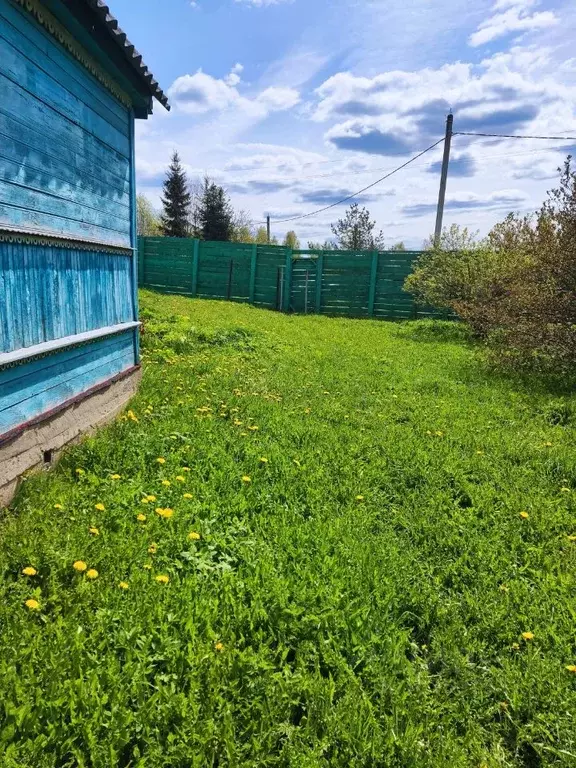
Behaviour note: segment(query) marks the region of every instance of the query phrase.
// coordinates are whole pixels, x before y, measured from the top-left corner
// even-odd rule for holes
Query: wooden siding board
[[[0,144],[0,227],[130,247],[131,208],[130,201],[131,127],[133,120],[129,110],[112,97],[62,46],[27,15],[6,0],[0,0],[0,134],[6,138]]]
[[[85,68],[77,65],[76,61],[67,50],[60,46],[53,44],[53,40],[45,34],[44,30],[22,9],[5,2],[0,6],[0,14],[10,26],[11,33],[21,37],[11,38],[17,41],[16,47],[20,47],[25,50],[28,55],[32,46],[34,47],[34,59],[38,61],[38,51],[48,60],[58,67],[59,72],[67,73],[84,89],[90,93],[110,111],[121,118],[126,114],[126,108]],[[23,40],[27,40],[27,44],[22,46],[18,44]]]
[[[9,243],[0,243],[0,269],[4,301],[0,301],[0,353],[78,333],[134,320],[131,296],[132,274],[131,258],[125,255],[61,248]]]
[[[0,370],[0,435],[46,412],[73,397],[133,366],[134,362],[133,331],[121,336],[97,341],[91,344],[64,351],[42,359],[11,368]]]
[[[130,188],[130,183],[125,162],[119,163],[115,162],[107,163],[107,157],[105,153],[95,156],[77,147],[72,147],[53,136],[47,137],[40,124],[34,125],[24,122],[6,112],[0,102],[0,149],[4,157],[21,165],[24,163],[32,169],[44,171],[69,184],[85,185],[100,197],[111,198],[124,205],[128,205]]]

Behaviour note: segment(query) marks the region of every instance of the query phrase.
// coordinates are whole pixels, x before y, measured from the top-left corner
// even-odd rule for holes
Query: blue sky
[[[447,110],[455,111],[455,130],[519,134],[576,135],[576,59],[572,42],[576,33],[576,5],[568,0],[433,0],[408,0],[393,4],[386,0],[194,0],[113,0],[112,10],[169,96],[173,107],[169,114],[156,104],[154,117],[137,125],[138,187],[158,206],[162,181],[172,150],[178,150],[192,180],[207,173],[228,188],[235,208],[247,211],[256,222],[269,213],[277,219],[312,211],[368,185],[442,136]],[[485,232],[510,210],[530,211],[539,206],[568,147],[534,140],[489,140],[455,136],[447,199],[446,224],[454,222]],[[391,245],[399,239],[416,248],[433,229],[442,147],[438,148],[362,197]],[[293,224],[273,226],[278,237],[294,227],[302,242],[330,237],[330,224],[344,209],[337,209]]]

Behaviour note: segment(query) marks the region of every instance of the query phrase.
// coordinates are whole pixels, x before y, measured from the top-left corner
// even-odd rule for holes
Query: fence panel
[[[139,238],[139,285],[163,292],[251,303],[258,307],[302,313],[319,313],[329,315],[394,319],[407,319],[419,317],[454,317],[448,313],[416,305],[413,297],[402,290],[404,282],[421,252],[415,251],[356,252],[352,251],[292,251],[282,246],[243,244],[156,237]]]

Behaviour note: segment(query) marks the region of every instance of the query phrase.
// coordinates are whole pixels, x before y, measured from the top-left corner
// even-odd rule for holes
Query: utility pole
[[[270,215],[267,215],[267,243],[270,244],[271,238],[271,219]]]
[[[445,199],[449,165],[452,135],[453,135],[453,114],[451,113],[447,116],[446,125],[446,133],[444,145],[444,152],[442,166],[436,223],[434,241],[435,246],[438,247],[441,240]]]

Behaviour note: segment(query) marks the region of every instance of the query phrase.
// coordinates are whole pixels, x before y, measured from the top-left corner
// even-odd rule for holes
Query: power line
[[[275,220],[274,223],[279,224],[286,223],[314,216],[338,206],[354,198],[372,188],[409,165],[434,148],[445,141],[444,137],[436,142],[384,176],[362,189],[330,205],[318,210],[305,214],[281,220]]]
[[[566,141],[576,141],[576,137],[539,136],[523,135],[510,135],[486,133],[478,133],[457,131],[453,135],[496,138],[517,139],[532,139],[543,140]]]

